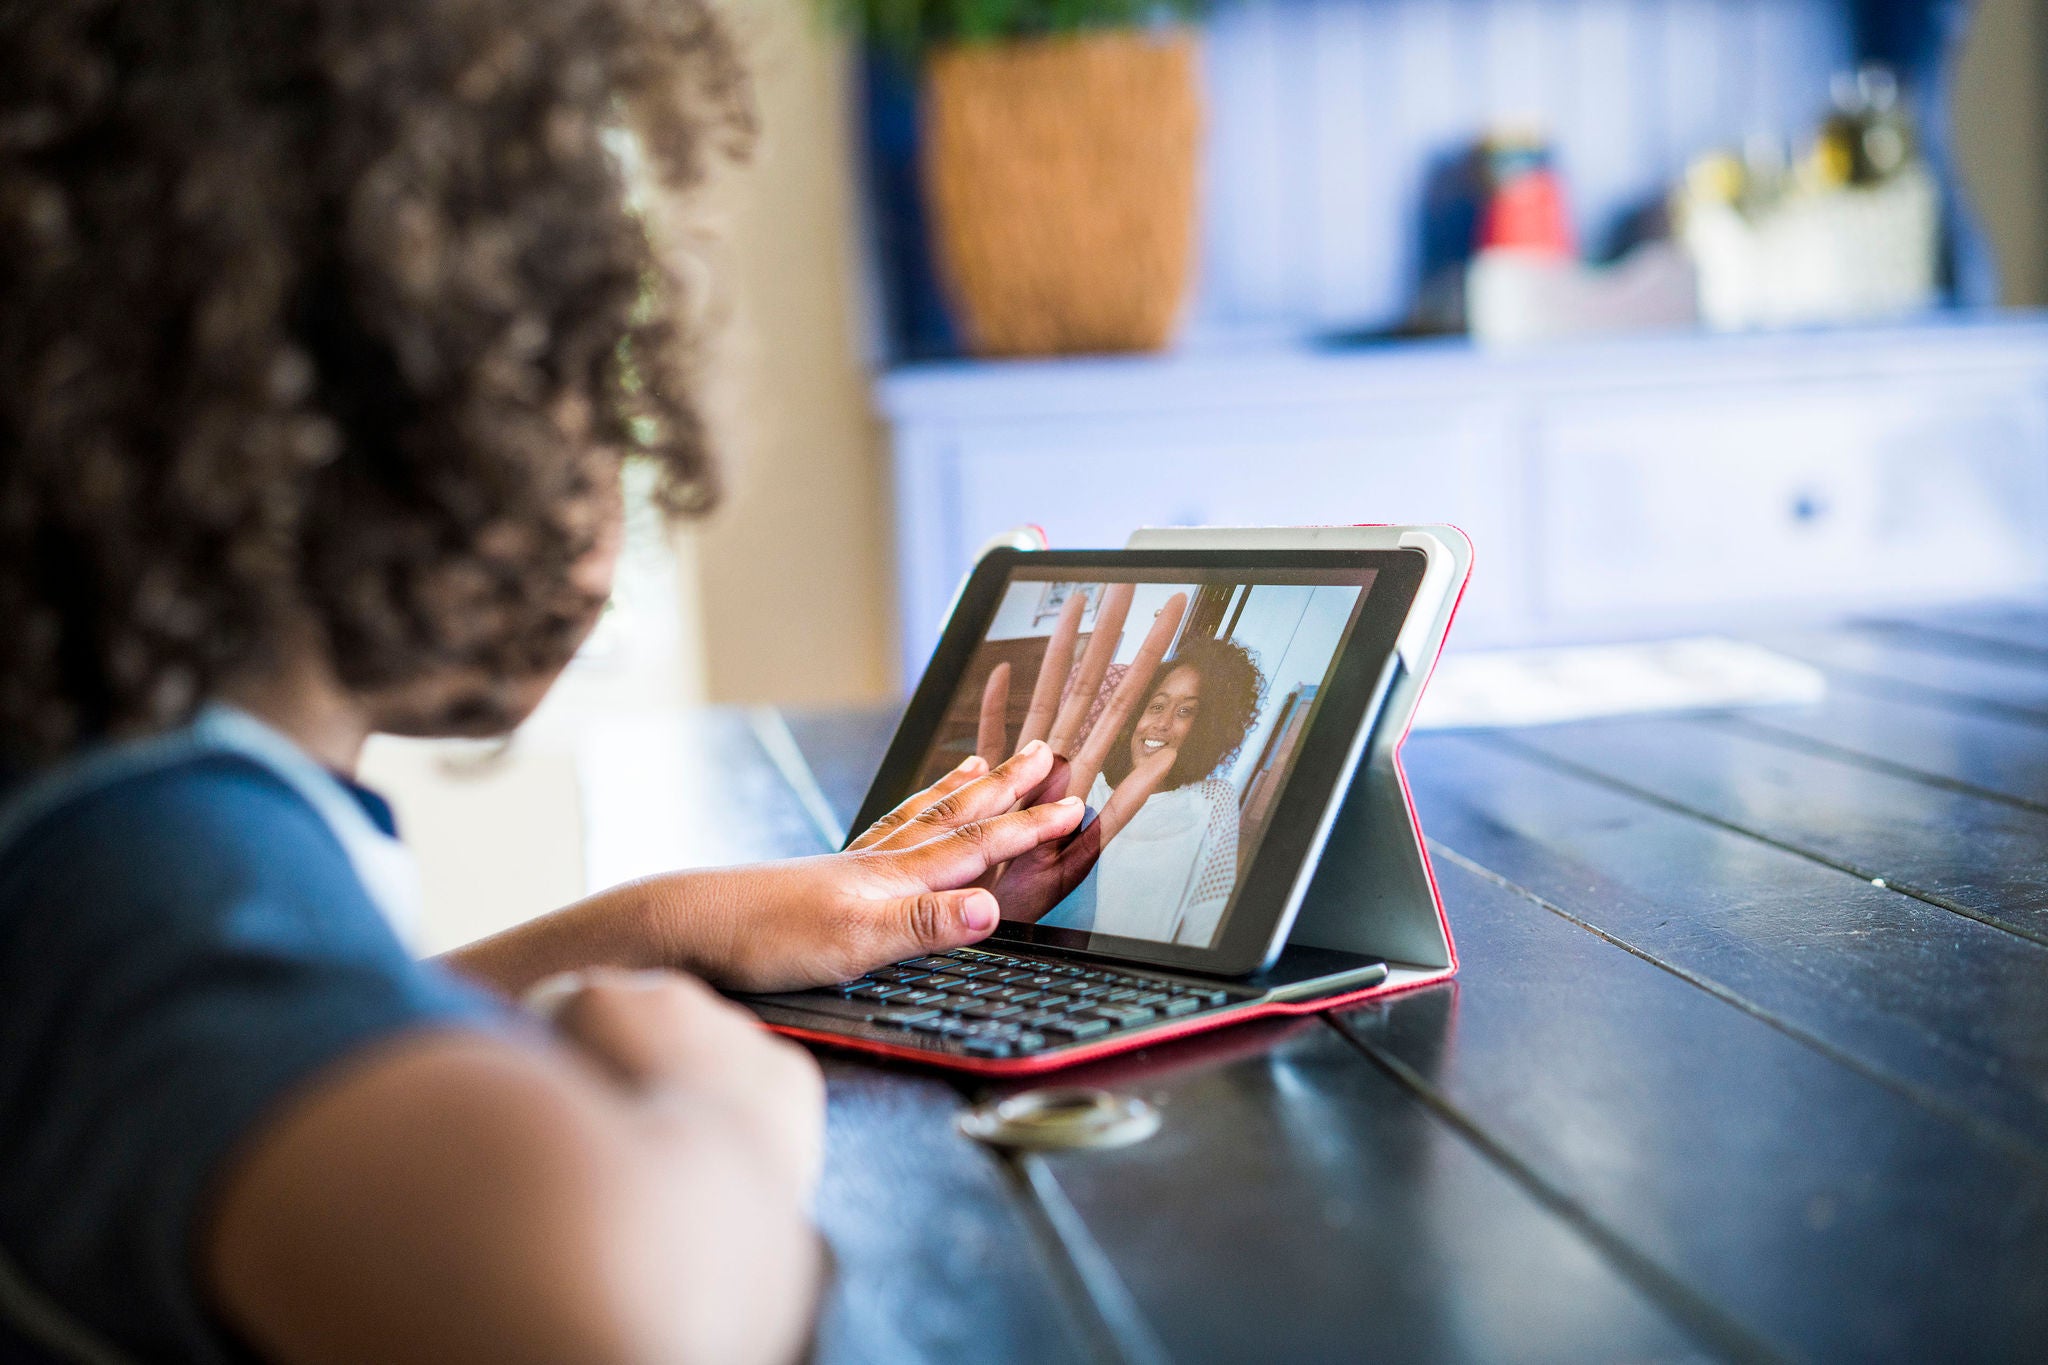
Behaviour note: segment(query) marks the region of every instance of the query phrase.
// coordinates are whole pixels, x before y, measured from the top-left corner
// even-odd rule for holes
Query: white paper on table
[[[1438,664],[1413,725],[1418,729],[1540,725],[1607,716],[1817,702],[1826,694],[1825,678],[1817,668],[1759,646],[1723,637],[1690,637],[1659,642],[1449,653]]]

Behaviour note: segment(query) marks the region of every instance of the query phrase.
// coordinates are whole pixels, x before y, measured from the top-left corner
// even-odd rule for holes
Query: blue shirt
[[[336,1062],[403,1033],[449,1026],[503,1028],[511,1016],[497,1001],[410,957],[378,901],[377,842],[392,843],[388,808],[321,771],[279,736],[239,713],[214,710],[185,731],[97,753],[11,794],[0,814],[0,1359],[239,1361],[250,1357],[210,1308],[198,1272],[212,1196],[235,1148]]]

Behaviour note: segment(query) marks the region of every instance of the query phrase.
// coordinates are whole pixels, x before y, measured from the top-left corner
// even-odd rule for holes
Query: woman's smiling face
[[[1192,667],[1180,666],[1170,670],[1154,689],[1138,719],[1131,741],[1131,760],[1134,766],[1165,749],[1179,750],[1187,738],[1199,709],[1201,677]]]

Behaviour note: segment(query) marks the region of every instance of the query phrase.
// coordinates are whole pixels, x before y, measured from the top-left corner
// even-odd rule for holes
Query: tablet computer
[[[976,751],[998,762],[1029,738],[1045,738],[1071,759],[1100,845],[1087,878],[1055,901],[995,891],[1004,919],[984,949],[1016,946],[1214,976],[1245,977],[1271,967],[1287,936],[1335,816],[1401,665],[1396,648],[1428,564],[1415,550],[1191,550],[993,552],[979,563],[963,591],[853,827],[859,831]]]

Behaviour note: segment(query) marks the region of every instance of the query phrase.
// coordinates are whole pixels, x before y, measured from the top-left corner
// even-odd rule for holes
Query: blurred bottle
[[[1525,129],[1500,129],[1489,135],[1481,145],[1485,198],[1479,221],[1476,245],[1478,252],[1510,250],[1557,258],[1576,259],[1578,254],[1561,181],[1548,140],[1538,132]]]

